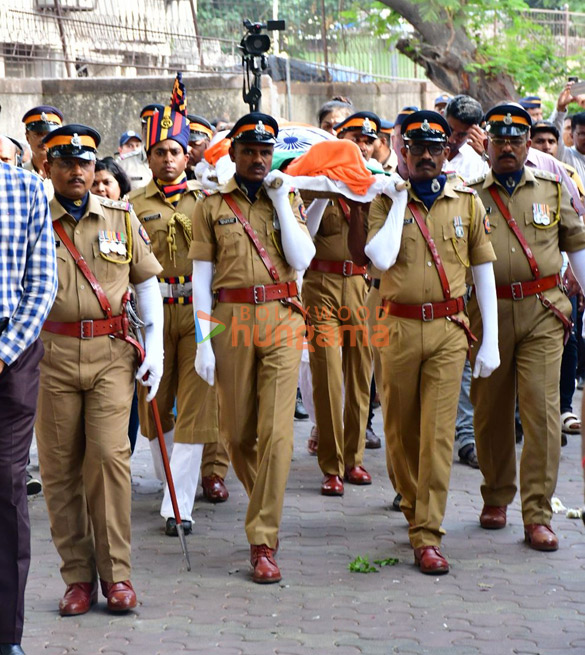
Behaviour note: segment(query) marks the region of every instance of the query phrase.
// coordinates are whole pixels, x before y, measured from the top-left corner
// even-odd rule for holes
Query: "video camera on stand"
[[[263,30],[274,31],[281,31],[285,29],[285,20],[268,20],[266,24],[260,23],[253,23],[247,19],[242,22],[248,33],[243,37],[239,47],[242,53],[243,78],[243,101],[249,105],[250,112],[259,111],[262,93],[260,80],[262,73],[267,67],[266,54],[271,46],[271,40],[268,34],[262,33]]]

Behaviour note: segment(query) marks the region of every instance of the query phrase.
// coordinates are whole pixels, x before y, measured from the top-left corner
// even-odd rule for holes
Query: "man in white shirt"
[[[451,99],[445,110],[445,117],[451,129],[451,135],[448,142],[449,146],[449,154],[444,166],[445,171],[456,173],[466,181],[476,178],[486,173],[489,167],[486,161],[473,149],[468,140],[478,134],[484,139],[483,132],[479,126],[483,116],[483,111],[480,103],[468,95],[458,95]]]

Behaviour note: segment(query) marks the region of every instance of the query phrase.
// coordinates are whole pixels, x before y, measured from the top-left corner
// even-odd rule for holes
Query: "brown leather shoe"
[[[346,468],[345,473],[344,479],[351,484],[358,485],[368,485],[372,483],[372,479],[370,474],[361,466],[355,466],[350,468]]]
[[[92,605],[97,602],[97,582],[89,583],[82,582],[67,585],[65,593],[59,604],[59,612],[61,616],[71,616],[83,614],[89,611]]]
[[[261,584],[266,584],[279,582],[282,576],[278,566],[274,558],[275,551],[263,543],[262,545],[250,545],[250,561],[253,567],[252,581]]]
[[[102,592],[107,601],[108,610],[115,612],[124,612],[136,607],[137,603],[136,595],[130,580],[113,583],[100,580]]]
[[[480,517],[480,524],[482,528],[495,530],[496,529],[501,529],[505,527],[507,522],[507,506],[498,506],[484,505]]]
[[[542,524],[528,524],[524,526],[526,543],[532,548],[539,551],[556,551],[559,545],[557,537],[550,527]]]
[[[344,487],[343,482],[340,477],[336,475],[326,474],[323,479],[321,486],[321,494],[327,496],[343,496],[344,492]]]
[[[449,572],[449,565],[447,561],[442,555],[438,546],[426,546],[414,549],[415,564],[418,565],[421,572],[427,574],[444,574]]]
[[[229,493],[222,478],[217,475],[213,475],[209,476],[202,477],[202,485],[205,498],[212,503],[221,503],[226,501],[229,497]]]

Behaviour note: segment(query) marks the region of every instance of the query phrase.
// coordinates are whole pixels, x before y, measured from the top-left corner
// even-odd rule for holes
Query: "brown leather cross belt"
[[[523,282],[515,282],[508,285],[496,286],[497,297],[505,299],[521,300],[525,297],[535,295],[540,292],[562,285],[562,280],[560,274],[556,274],[545,277]]]
[[[388,314],[403,318],[417,319],[427,322],[436,319],[444,317],[452,316],[464,310],[465,305],[463,296],[450,300],[432,303],[425,303],[420,305],[402,304],[383,299],[382,305]]]
[[[296,281],[265,285],[256,285],[252,287],[235,289],[226,288],[222,288],[217,291],[217,301],[222,302],[260,304],[267,302],[292,298],[298,296],[298,290]]]
[[[84,339],[91,339],[99,336],[112,335],[123,331],[123,316],[115,316],[111,318],[91,320],[92,319],[73,322],[65,322],[45,321],[42,329],[47,332],[69,336]]]
[[[332,273],[349,277],[349,276],[362,275],[366,274],[367,268],[366,266],[357,266],[352,260],[336,261],[313,259],[309,267],[310,270],[326,273]]]

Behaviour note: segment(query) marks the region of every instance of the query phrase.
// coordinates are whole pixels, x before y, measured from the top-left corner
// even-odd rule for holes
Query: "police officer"
[[[193,114],[187,116],[189,123],[189,144],[188,153],[187,174],[189,179],[195,179],[194,167],[203,159],[205,151],[209,146],[211,138],[213,137],[213,128],[206,118]]]
[[[321,494],[328,496],[341,496],[344,492],[344,480],[355,485],[371,485],[371,476],[362,465],[370,399],[370,389],[372,370],[372,355],[367,334],[367,325],[363,308],[367,294],[366,267],[357,265],[352,259],[348,244],[350,225],[350,206],[342,199],[335,199],[328,204],[314,235],[316,254],[305,275],[303,286],[303,299],[309,313],[314,331],[309,353],[313,385],[313,394],[318,434],[318,462],[324,476],[321,485]],[[366,162],[371,158],[381,120],[372,112],[357,112],[335,125],[338,138],[350,140],[357,144]],[[342,405],[343,389],[345,390],[345,399]],[[333,333],[335,342],[330,339]]]
[[[84,614],[97,601],[97,576],[110,611],[124,611],[136,606],[136,596],[130,581],[130,507],[131,497],[130,448],[127,431],[137,360],[136,349],[123,339],[127,333],[124,306],[129,283],[134,285],[145,328],[146,357],[136,376],[140,381],[147,374],[151,398],[156,392],[162,371],[162,305],[155,276],[162,270],[151,249],[149,238],[126,202],[113,201],[89,193],[94,177],[94,167],[100,135],[90,127],[73,123],[56,129],[45,137],[48,158],[44,168],[55,187],[55,196],[50,205],[55,233],[59,284],[58,295],[41,334],[46,352],[41,364],[41,380],[36,431],[40,463],[53,540],[62,560],[61,573],[68,588],[58,607],[62,616]]]
[[[153,179],[144,187],[133,192],[130,200],[153,245],[153,251],[163,268],[159,283],[164,304],[165,324],[165,352],[164,371],[157,397],[162,425],[171,455],[171,468],[180,511],[186,533],[191,532],[192,512],[204,444],[218,442],[217,401],[215,391],[197,375],[193,367],[196,350],[195,326],[192,305],[192,264],[188,254],[192,238],[192,218],[200,187],[197,181],[188,181],[185,172],[190,131],[186,116],[167,107],[146,120],[146,146]],[[155,425],[143,392],[139,388],[139,414],[142,433],[149,439],[158,478],[164,481],[164,472]],[[177,536],[177,529],[169,491],[166,487],[160,513],[166,521],[166,535]],[[176,422],[173,411],[176,400],[177,410]]]
[[[233,141],[229,152],[237,170],[234,177],[218,191],[198,201],[193,221],[193,240],[189,253],[193,260],[194,302],[202,341],[198,344],[195,369],[209,384],[213,384],[217,366],[220,425],[226,436],[231,462],[249,497],[245,527],[250,546],[254,582],[273,583],[282,578],[275,560],[284,495],[293,447],[293,422],[299,365],[305,328],[297,297],[296,271],[306,269],[314,253],[314,247],[304,224],[304,209],[299,195],[291,191],[289,182],[278,186],[283,174],[269,171],[279,124],[270,116],[255,111],[239,119],[227,136]],[[212,313],[214,333],[210,333],[209,317]],[[212,291],[217,302],[212,311]]]
[[[484,504],[479,523],[489,530],[506,526],[506,510],[517,492],[514,414],[516,394],[525,437],[520,467],[520,489],[526,542],[534,549],[549,551],[558,549],[558,539],[550,527],[552,515],[551,502],[557,479],[561,439],[559,385],[564,329],[568,330],[571,305],[562,289],[560,273],[562,262],[561,250],[567,252],[574,273],[582,287],[585,280],[585,228],[571,204],[567,189],[555,175],[525,166],[529,146],[530,115],[517,104],[503,104],[493,108],[485,115],[487,135],[486,146],[491,166],[487,175],[470,183],[485,204],[491,226],[491,240],[498,259],[494,266],[498,297],[499,343],[502,365],[490,378],[473,380],[471,398],[475,408],[475,428],[477,453],[484,480],[481,488]],[[472,327],[481,338],[476,301],[472,298],[469,308]]]
[[[47,178],[44,165],[47,158],[47,151],[46,146],[43,140],[47,134],[61,126],[63,121],[63,115],[61,111],[53,106],[41,105],[31,109],[24,114],[22,121],[25,126],[25,133],[26,139],[31,148],[32,154],[31,160],[22,167],[28,170],[35,172],[43,178]]]
[[[378,196],[372,203],[369,211],[366,253],[383,274],[380,289],[385,315],[379,324],[387,329],[386,342],[381,346],[385,431],[397,491],[402,495],[401,508],[409,524],[409,538],[414,550],[415,562],[424,574],[448,573],[449,566],[440,549],[451,466],[457,404],[463,368],[468,348],[468,328],[464,308],[466,268],[471,267],[477,287],[486,338],[477,359],[474,375],[488,375],[498,366],[496,304],[492,264],[495,257],[487,236],[484,208],[476,194],[442,172],[442,166],[447,155],[448,124],[440,114],[430,111],[417,111],[407,116],[402,124],[404,143],[402,153],[409,172],[410,190],[398,192],[395,187],[396,175],[390,181],[388,196]]]
[[[132,190],[138,189],[147,185],[152,178],[152,173],[148,164],[147,159],[146,151],[143,145],[146,138],[146,124],[148,119],[160,113],[164,110],[164,106],[156,103],[144,106],[140,113],[140,118],[142,129],[141,146],[121,153],[116,157],[116,161],[129,177]],[[122,142],[129,132],[125,132],[120,139],[120,147],[122,147]]]

